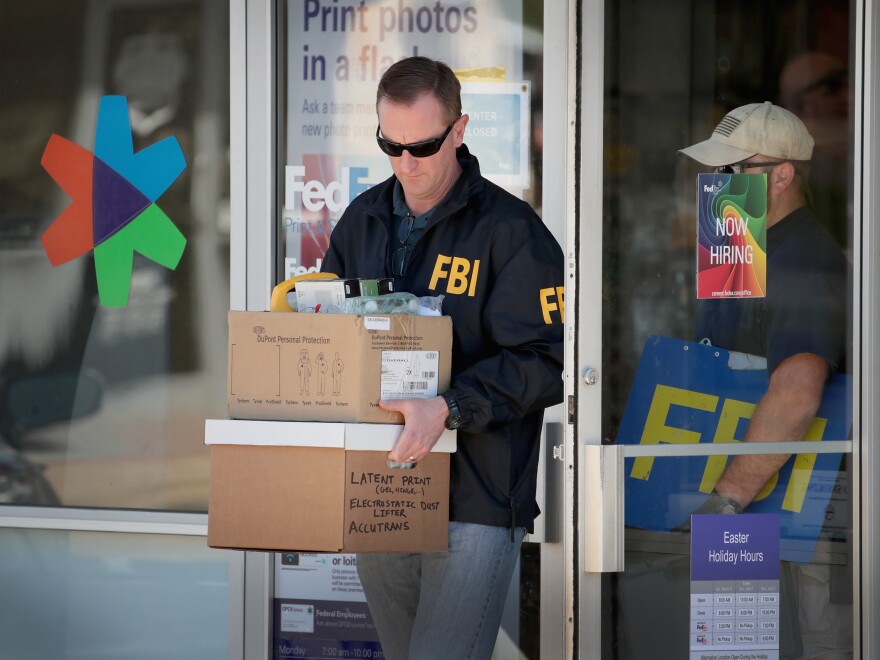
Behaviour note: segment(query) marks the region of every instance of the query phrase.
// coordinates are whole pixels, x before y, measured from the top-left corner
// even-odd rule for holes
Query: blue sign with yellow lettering
[[[765,360],[703,344],[652,335],[646,343],[615,442],[622,444],[679,444],[732,442],[741,440],[756,405],[769,386]],[[746,509],[746,513],[780,513],[783,560],[810,561],[821,529],[833,528],[833,507],[828,505],[833,492],[841,489],[841,454],[799,454],[792,456]],[[684,525],[710,492],[726,466],[728,456],[629,457],[625,463],[626,525],[665,532]],[[826,385],[821,405],[804,441],[848,440],[851,426],[851,377],[839,373]],[[844,522],[839,526],[843,532],[848,525]]]

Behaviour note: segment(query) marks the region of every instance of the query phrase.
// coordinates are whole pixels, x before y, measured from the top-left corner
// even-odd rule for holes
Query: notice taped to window
[[[286,552],[275,554],[274,641],[272,659],[279,660],[294,658],[301,660],[313,660],[325,658],[384,658],[357,573],[355,554],[333,554]]]
[[[766,276],[767,174],[699,174],[697,180],[697,295],[698,299],[717,298],[765,298],[767,282]]]
[[[732,515],[692,515],[691,520],[691,579],[690,660],[779,660],[780,636],[780,599],[779,514],[754,514]]]

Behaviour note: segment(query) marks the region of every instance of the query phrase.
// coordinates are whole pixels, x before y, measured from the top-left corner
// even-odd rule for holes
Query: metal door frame
[[[861,329],[863,374],[861,404],[862,441],[854,451],[859,468],[856,472],[855,485],[860,497],[853,519],[862,521],[855,533],[859,555],[856,569],[861,578],[855,593],[861,595],[855,606],[860,609],[860,630],[856,630],[856,643],[861,643],[861,657],[877,657],[880,653],[880,637],[871,623],[880,619],[880,446],[880,406],[876,405],[880,392],[880,306],[877,293],[880,288],[880,191],[872,184],[880,180],[880,46],[880,15],[875,2],[859,2],[856,14],[856,32],[862,40],[856,44],[856,79],[863,83],[857,88],[855,144],[863,147],[856,155],[856,172],[862,172],[857,179],[856,195],[861,201],[862,216],[861,231],[861,281],[863,308]]]

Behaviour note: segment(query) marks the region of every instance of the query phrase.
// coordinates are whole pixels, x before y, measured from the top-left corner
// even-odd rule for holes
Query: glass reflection
[[[228,657],[231,558],[233,553],[207,549],[203,538],[144,534],[124,534],[2,528],[0,532],[0,552],[5,559],[0,567],[0,611],[0,636],[4,658],[96,658],[125,657],[135,660]]]
[[[181,0],[154,6],[141,3],[83,2],[56,3],[48,14],[24,3],[4,9],[4,67],[0,80],[7,92],[0,103],[0,146],[7,157],[0,173],[0,413],[0,503],[189,510],[207,509],[208,454],[202,443],[204,418],[225,416],[225,313],[228,306],[228,7],[217,3]],[[171,271],[135,253],[128,305],[117,309],[99,305],[92,252],[56,267],[51,266],[39,238],[71,200],[39,165],[43,150],[53,132],[92,150],[98,101],[105,94],[124,95],[128,100],[135,153],[170,135],[178,138],[188,168],[157,202],[188,240],[179,268]]]
[[[606,24],[603,274],[603,364],[616,377],[603,379],[603,437],[605,442],[648,443],[720,442],[745,439],[770,376],[755,384],[757,395],[733,394],[706,381],[708,371],[682,350],[661,368],[681,375],[664,390],[640,373],[658,337],[688,343],[706,336],[697,332],[696,175],[709,169],[678,155],[678,150],[706,139],[733,108],[768,101],[797,115],[814,139],[807,203],[846,261],[852,262],[852,177],[853,145],[850,4],[805,1],[683,4],[627,0],[606,5]],[[689,588],[689,516],[707,503],[714,485],[731,461],[724,457],[632,460],[627,463],[627,573],[607,578],[606,604],[616,636],[606,649],[610,657],[687,657],[687,638],[668,631],[686,630]],[[755,495],[745,514],[774,508],[804,522],[800,533],[783,523],[783,645],[780,657],[851,657],[850,485],[847,456],[802,454],[793,458]],[[804,431],[804,439],[849,439],[852,388],[848,373],[851,356],[836,361],[835,382],[823,383],[826,392],[836,388],[841,415],[823,409]],[[844,349],[851,354],[852,280],[847,278],[835,296],[844,306]],[[756,370],[751,357],[735,368],[729,361],[728,349],[745,350],[716,340],[718,357],[734,371]],[[636,425],[629,424],[634,407],[642,406]],[[661,34],[649,27],[660,22],[668,27]],[[773,27],[755,33],[755,21]],[[768,179],[780,168],[769,167]]]
[[[782,525],[780,532],[780,658],[820,657],[835,658],[852,657],[852,563],[851,476],[845,459],[838,470],[821,471],[810,497],[825,510],[820,525],[796,529]],[[617,651],[609,657],[669,659],[687,657],[691,610],[691,534],[686,524],[665,532],[629,525],[630,511],[645,504],[627,499],[628,524],[625,534],[625,572],[608,576],[604,592],[608,610],[608,624],[612,625]],[[654,458],[658,470],[681,474],[681,490],[696,488],[697,482],[687,483],[681,458]],[[660,516],[675,508],[676,492],[670,494],[655,506]],[[635,459],[627,459],[626,475],[630,476]]]

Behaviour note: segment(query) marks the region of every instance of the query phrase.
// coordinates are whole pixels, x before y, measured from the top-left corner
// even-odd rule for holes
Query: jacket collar
[[[432,211],[426,228],[433,226],[444,218],[456,212],[466,206],[471,196],[478,193],[484,183],[481,175],[477,158],[470,153],[466,145],[462,144],[456,151],[456,156],[462,168],[462,173],[455,183],[449,195]],[[367,213],[389,223],[393,212],[393,193],[397,178],[393,175],[381,184],[375,201],[367,209]]]

